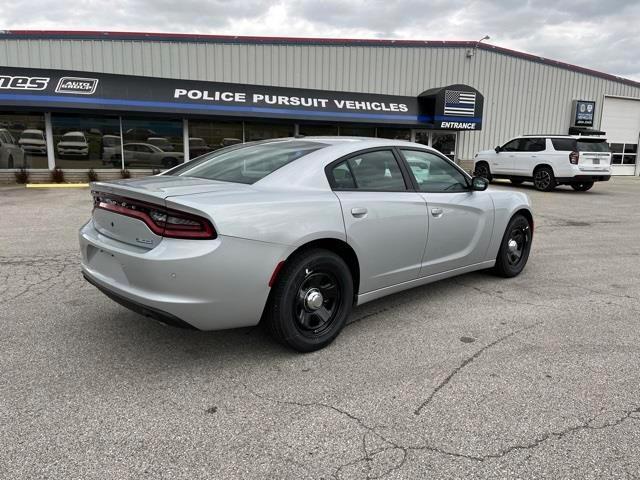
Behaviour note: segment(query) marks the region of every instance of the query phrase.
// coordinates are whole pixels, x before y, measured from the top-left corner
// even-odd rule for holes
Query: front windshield
[[[287,140],[236,146],[219,150],[208,155],[204,155],[196,161],[185,164],[166,173],[170,175],[193,177],[247,184],[252,184],[285,165],[303,156],[328,146],[322,143],[307,141],[291,141]]]
[[[43,138],[42,134],[27,132],[26,132],[21,135],[21,138],[30,139],[37,139],[42,140]]]
[[[85,138],[83,136],[75,135],[67,135],[63,136],[62,141],[67,142],[85,142]]]

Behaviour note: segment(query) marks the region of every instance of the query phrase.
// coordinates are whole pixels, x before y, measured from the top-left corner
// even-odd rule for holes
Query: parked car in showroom
[[[167,138],[161,137],[150,137],[146,139],[146,143],[154,145],[164,151],[171,152],[175,151],[175,147]]]
[[[125,158],[125,164],[128,166],[139,166],[171,168],[183,162],[185,155],[181,152],[166,152],[154,145],[146,143],[125,143],[123,147]],[[114,162],[119,164],[121,155],[117,154]]]
[[[114,164],[114,166],[118,166],[122,163],[120,162],[121,154],[121,136],[106,134],[101,137],[101,143],[100,145],[102,162],[104,165],[109,164]]]
[[[57,153],[60,158],[68,158],[72,157],[83,159],[89,159],[89,144],[83,132],[79,131],[72,131],[63,134],[57,145]]]
[[[43,131],[38,129],[26,129],[22,131],[18,143],[25,154],[38,155],[47,155],[47,146]]]
[[[79,230],[82,270],[86,279],[117,302],[131,309],[164,322],[208,330],[250,326],[263,320],[277,340],[299,351],[312,351],[328,345],[341,331],[354,305],[359,305],[393,293],[471,271],[490,269],[505,277],[517,276],[526,265],[532,243],[534,222],[528,197],[523,192],[487,190],[488,180],[470,176],[435,149],[406,141],[341,137],[310,137],[262,141],[223,148],[153,177],[92,183],[94,206],[92,219]]]
[[[575,191],[588,191],[596,182],[609,180],[611,175],[611,155],[606,138],[598,136],[539,135],[524,135],[513,139],[495,149],[478,152],[475,157],[475,174],[490,179],[508,179],[513,183],[533,182],[535,188],[541,191],[550,191],[559,185],[570,185]]]
[[[203,138],[195,137],[189,137],[189,153],[191,158],[195,158],[206,153],[208,153],[214,150],[214,148],[208,145]]]
[[[23,160],[24,154],[18,143],[9,130],[5,128],[0,128],[0,169],[8,169],[19,168],[23,166]]]

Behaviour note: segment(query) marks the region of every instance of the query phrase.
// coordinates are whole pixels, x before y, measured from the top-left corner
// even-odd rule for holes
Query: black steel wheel
[[[495,272],[500,275],[507,278],[517,276],[524,268],[528,259],[531,247],[533,234],[529,220],[523,214],[516,214],[510,221],[507,227],[496,259]]]
[[[543,167],[537,168],[534,172],[533,178],[534,182],[534,186],[537,190],[546,192],[551,191],[557,186],[556,180],[553,171],[550,167],[544,166]]]
[[[586,191],[590,190],[593,186],[595,182],[582,182],[584,183],[571,184],[571,187],[576,191]]]
[[[341,257],[330,251],[322,249],[313,249],[298,253],[289,259],[279,274],[270,296],[266,312],[266,321],[273,336],[282,343],[298,351],[308,352],[320,349],[331,343],[343,328],[350,313],[354,300],[352,276],[348,266]]]
[[[488,163],[487,163],[483,161],[482,162],[478,162],[475,166],[474,173],[474,175],[486,178],[488,181],[492,181],[492,177]]]

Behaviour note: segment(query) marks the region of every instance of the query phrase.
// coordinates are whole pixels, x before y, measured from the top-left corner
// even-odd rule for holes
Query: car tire
[[[523,180],[519,179],[510,179],[510,182],[515,185],[519,185],[523,183]]]
[[[510,278],[519,275],[527,263],[531,247],[533,234],[529,220],[523,214],[517,214],[512,217],[505,230],[494,268],[494,273],[505,278]]]
[[[572,184],[571,183],[571,187],[576,191],[582,191],[582,192],[590,190],[593,186],[595,182],[582,182],[584,183]]]
[[[352,309],[354,297],[353,290],[353,281],[350,269],[342,258],[329,250],[313,249],[300,252],[289,259],[279,273],[268,302],[265,320],[272,336],[281,343],[300,352],[311,352],[322,348],[331,343],[344,327]]]
[[[474,175],[486,178],[489,182],[491,182],[493,178],[491,174],[490,168],[487,162],[482,161],[477,163],[476,164],[474,170]]]
[[[533,179],[534,187],[540,191],[548,192],[554,190],[557,184],[553,171],[550,167],[546,166],[537,168],[534,172]]]

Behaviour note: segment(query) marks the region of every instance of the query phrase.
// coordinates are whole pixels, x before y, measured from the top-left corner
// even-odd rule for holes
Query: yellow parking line
[[[34,183],[30,184],[26,184],[26,188],[88,188],[90,184],[86,183],[39,183],[37,184]]]

